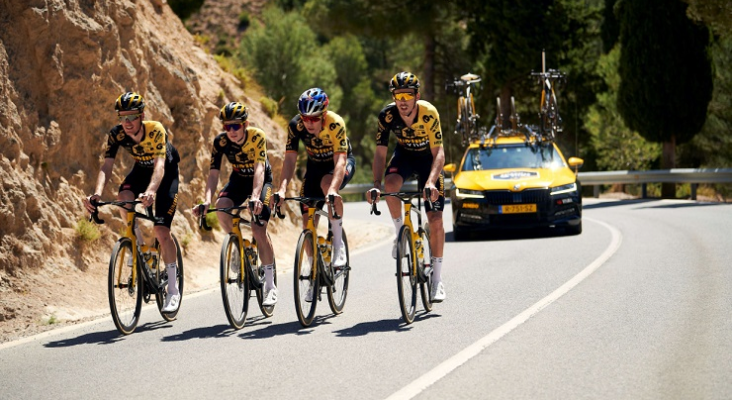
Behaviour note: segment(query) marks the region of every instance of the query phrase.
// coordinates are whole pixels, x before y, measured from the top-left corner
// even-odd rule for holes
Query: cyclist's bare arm
[[[203,206],[204,210],[208,209],[208,208],[211,203],[212,199],[212,195],[216,188],[218,184],[219,177],[220,171],[217,169],[211,169],[208,177],[205,191],[204,195]],[[199,217],[199,209],[198,205],[195,205],[192,210],[194,216]]]
[[[91,205],[90,200],[93,198],[97,200],[99,199],[107,183],[111,177],[112,172],[115,158],[105,158],[104,162],[100,168],[98,175],[96,184],[95,189],[92,195],[87,197],[83,199],[84,204],[86,209],[91,213],[95,212],[95,207]]]
[[[439,179],[440,173],[444,167],[445,157],[444,152],[444,148],[441,146],[431,148],[433,160],[429,176],[425,185],[426,188],[430,188],[431,192],[431,201],[436,201],[439,196],[439,192],[436,186],[437,179]]]
[[[259,215],[262,209],[262,204],[260,200],[260,197],[264,181],[265,164],[261,162],[256,162],[253,179],[253,188],[250,200],[254,202],[254,209],[250,211],[255,215]]]
[[[153,203],[155,198],[155,194],[164,176],[165,170],[165,157],[160,157],[155,159],[154,164],[154,168],[152,176],[149,184],[145,192],[139,196],[142,201],[142,204],[146,207],[150,207]]]
[[[294,174],[297,158],[297,152],[291,151],[285,153],[283,165],[281,172],[279,192],[280,194],[280,205],[282,204],[288,185]]]
[[[372,165],[373,178],[374,182],[374,188],[380,191],[381,189],[381,181],[384,173],[385,167],[386,157],[388,149],[388,146],[381,146],[377,145],[374,153],[374,157]],[[370,204],[372,201],[371,196],[367,193],[366,199]],[[378,202],[380,196],[377,194],[375,201]]]
[[[335,165],[333,178],[327,194],[337,194],[342,183],[345,175],[346,166],[347,158],[347,153],[343,152],[334,153],[333,159]]]

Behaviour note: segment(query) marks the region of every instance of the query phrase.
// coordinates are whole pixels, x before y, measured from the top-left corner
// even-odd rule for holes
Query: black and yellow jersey
[[[234,174],[244,177],[250,178],[254,176],[255,164],[262,163],[265,165],[265,175],[271,174],[271,167],[267,159],[266,137],[265,132],[258,128],[250,127],[245,130],[243,144],[240,145],[230,140],[225,132],[218,134],[213,142],[210,169],[220,170],[223,156],[225,156],[232,165]]]
[[[411,126],[406,126],[399,113],[398,106],[394,102],[386,106],[380,113],[378,119],[378,131],[376,137],[377,146],[388,146],[390,132],[394,132],[397,140],[397,147],[409,154],[420,156],[432,156],[431,149],[443,146],[443,141],[438,111],[433,105],[426,101],[418,100],[415,121]]]
[[[304,143],[308,156],[308,161],[319,162],[333,162],[333,157],[334,153],[347,153],[347,157],[352,155],[352,150],[349,139],[347,137],[345,124],[342,118],[337,114],[327,110],[322,126],[321,132],[316,135],[309,133],[303,124],[299,113],[290,121],[288,129],[288,137],[286,147],[286,152],[298,152],[300,140]]]
[[[117,125],[109,132],[105,154],[105,158],[115,158],[120,146],[125,148],[132,156],[135,160],[136,165],[147,168],[152,168],[154,165],[154,160],[158,158],[166,158],[166,165],[179,162],[180,158],[177,151],[173,146],[168,139],[168,133],[161,123],[156,121],[143,121],[143,133],[142,140],[138,143],[128,136],[121,125]]]

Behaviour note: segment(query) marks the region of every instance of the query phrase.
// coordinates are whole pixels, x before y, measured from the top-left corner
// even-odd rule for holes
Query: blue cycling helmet
[[[311,88],[302,93],[298,101],[298,107],[300,114],[307,116],[314,116],[322,114],[327,108],[329,101],[327,94],[321,88]]]

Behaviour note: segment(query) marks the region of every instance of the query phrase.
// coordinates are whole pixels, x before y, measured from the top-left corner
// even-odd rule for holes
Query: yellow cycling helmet
[[[133,92],[126,92],[119,96],[116,101],[115,105],[115,109],[117,112],[126,111],[137,111],[142,112],[145,107],[144,99],[140,94]]]
[[[222,122],[225,121],[231,121],[238,120],[242,122],[246,121],[248,117],[248,112],[247,107],[240,103],[236,102],[230,102],[221,109],[219,114],[219,118]]]
[[[418,77],[412,73],[404,71],[396,74],[390,81],[389,89],[393,92],[394,90],[401,89],[413,89],[418,92],[420,85]]]

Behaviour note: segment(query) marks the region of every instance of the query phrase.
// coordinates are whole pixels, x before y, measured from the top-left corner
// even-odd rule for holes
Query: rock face
[[[241,101],[249,106],[251,122],[268,132],[270,160],[278,178],[286,132],[266,116],[259,104],[245,95],[236,79],[221,69],[210,54],[200,48],[168,5],[159,0],[75,0],[0,0],[0,321],[11,319],[19,312],[9,304],[10,293],[32,293],[32,277],[43,276],[42,281],[47,282],[60,274],[75,274],[97,264],[102,269],[119,229],[113,224],[103,226],[101,244],[86,247],[76,237],[75,226],[85,215],[80,198],[92,191],[103,155],[106,132],[117,123],[113,102],[122,93],[129,90],[142,94],[147,102],[146,119],[161,121],[169,131],[181,156],[179,210],[172,229],[179,238],[187,237],[195,243],[201,240],[189,210],[203,193],[210,155],[210,141],[220,130],[217,112],[227,101]],[[132,159],[122,150],[116,160],[113,179],[108,184],[103,197],[109,199],[116,195],[116,188],[132,166]]]

